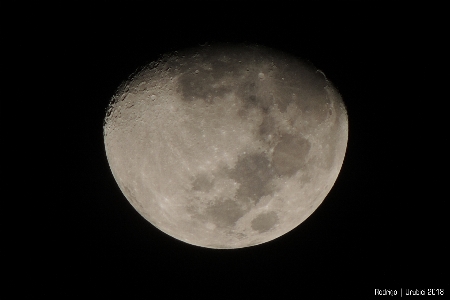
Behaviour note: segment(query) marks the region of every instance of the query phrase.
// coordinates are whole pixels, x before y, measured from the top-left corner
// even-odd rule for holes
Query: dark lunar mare
[[[242,202],[250,201],[252,204],[256,205],[261,197],[272,194],[274,187],[270,184],[276,174],[270,164],[270,161],[266,158],[264,154],[247,154],[240,157],[237,162],[235,168],[227,170],[228,176],[240,184],[236,195],[237,201]]]

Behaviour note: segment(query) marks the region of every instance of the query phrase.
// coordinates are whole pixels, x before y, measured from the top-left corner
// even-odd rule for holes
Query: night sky
[[[178,299],[182,297],[232,299],[266,297],[285,299],[328,297],[366,299],[374,296],[374,289],[411,289],[446,288],[444,278],[448,276],[448,247],[444,243],[448,236],[448,221],[444,223],[445,178],[436,170],[444,167],[439,154],[449,135],[436,133],[442,121],[434,111],[443,109],[444,97],[436,83],[434,55],[443,36],[434,34],[439,27],[431,9],[416,7],[411,11],[385,6],[375,7],[348,2],[332,5],[323,3],[313,6],[269,4],[265,2],[251,5],[211,2],[203,11],[198,9],[201,5],[176,7],[175,2],[163,6],[126,4],[112,6],[107,1],[95,7],[55,7],[56,14],[48,12],[29,31],[36,36],[43,84],[40,93],[46,107],[40,126],[44,127],[42,164],[46,175],[37,178],[46,182],[47,188],[39,190],[35,198],[44,199],[42,218],[29,228],[40,234],[30,259],[34,281],[41,282],[38,294],[57,295],[120,295],[127,299]],[[308,60],[325,73],[340,93],[347,107],[349,119],[349,142],[341,172],[332,190],[318,209],[299,227],[273,241],[254,247],[232,250],[214,250],[188,245],[159,231],[136,212],[120,191],[109,168],[104,148],[102,128],[106,107],[120,83],[139,67],[164,53],[208,42],[249,42],[275,48]]]

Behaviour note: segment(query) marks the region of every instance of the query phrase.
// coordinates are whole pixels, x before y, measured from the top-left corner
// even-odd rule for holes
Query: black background
[[[259,2],[210,2],[180,6],[175,2],[166,5],[126,3],[119,5],[102,2],[94,7],[48,6],[30,27],[30,51],[38,65],[36,75],[42,82],[32,101],[40,121],[34,125],[40,129],[40,169],[34,169],[35,181],[42,182],[34,193],[39,220],[29,225],[30,246],[27,254],[29,281],[38,283],[38,295],[122,295],[126,299],[171,298],[178,297],[211,298],[274,297],[281,299],[330,297],[363,299],[374,296],[374,288],[398,289],[445,288],[444,278],[448,277],[447,245],[448,233],[444,207],[445,167],[441,154],[449,137],[437,131],[445,128],[445,119],[438,116],[445,108],[444,85],[440,85],[435,57],[445,37],[439,34],[441,22],[438,12],[443,8],[425,7],[395,7],[347,2],[306,5]],[[349,140],[344,164],[335,185],[321,206],[300,226],[276,240],[254,247],[232,250],[214,250],[188,245],[162,233],[141,217],[129,204],[119,189],[110,171],[104,150],[102,127],[107,105],[119,84],[139,67],[167,52],[207,42],[250,42],[272,47],[309,60],[333,82],[344,99],[349,114]]]

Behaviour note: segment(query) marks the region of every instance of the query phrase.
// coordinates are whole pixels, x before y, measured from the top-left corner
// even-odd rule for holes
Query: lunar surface
[[[104,123],[104,140],[107,157],[112,172],[122,192],[136,210],[149,222],[170,236],[190,244],[208,248],[225,249],[248,247],[271,241],[295,228],[311,215],[322,202],[334,184],[343,163],[348,137],[348,119],[344,104],[338,92],[321,71],[293,56],[257,45],[218,45],[199,47],[169,54],[142,68],[120,86],[108,107]]]

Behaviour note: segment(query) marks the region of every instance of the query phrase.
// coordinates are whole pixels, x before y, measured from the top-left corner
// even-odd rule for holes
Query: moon
[[[216,249],[228,249],[248,247],[274,240],[295,228],[311,215],[323,201],[336,181],[344,159],[348,136],[348,118],[344,103],[337,90],[322,72],[309,63],[292,55],[258,45],[206,45],[167,54],[140,69],[119,87],[108,106],[103,127],[106,155],[113,175],[125,197],[142,216],[161,231],[181,241],[198,246]]]

